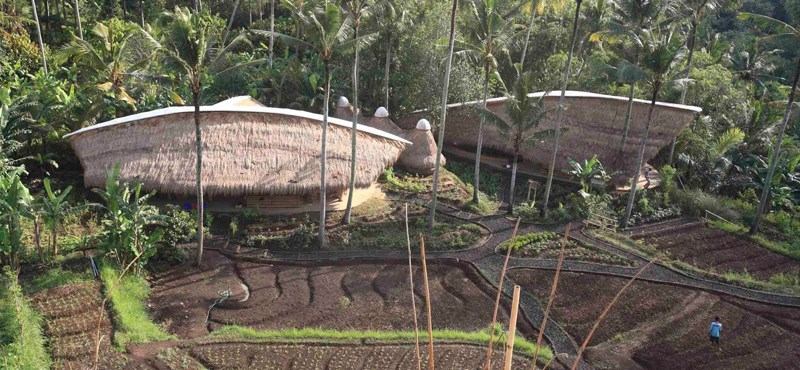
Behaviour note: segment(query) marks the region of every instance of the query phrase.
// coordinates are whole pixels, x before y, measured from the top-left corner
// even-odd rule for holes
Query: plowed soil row
[[[728,369],[800,369],[800,309],[761,304],[730,297],[675,286],[645,282],[635,282],[623,295],[593,337],[586,357],[595,368],[696,369],[701,368]],[[599,275],[562,272],[553,311],[554,317],[577,342],[581,343],[604,308],[625,283],[626,279]],[[529,269],[515,269],[509,272],[511,278],[529,292],[545,301],[552,283],[553,272]],[[722,349],[718,350],[710,345],[707,335],[708,325],[715,316],[720,316],[723,324]]]
[[[742,236],[697,224],[684,227],[659,231],[634,237],[663,251],[668,252],[672,258],[690,263],[698,267],[711,269],[719,273],[729,272],[747,272],[761,279],[766,279],[778,273],[798,273],[800,269],[800,262],[780,254],[772,252],[748,240]]]
[[[309,327],[343,330],[413,330],[413,322],[407,265],[387,263],[375,264],[340,262],[336,265],[310,264],[270,264],[235,262],[214,251],[208,251],[207,258],[210,265],[204,271],[188,271],[166,275],[155,281],[150,300],[155,320],[165,323],[170,331],[184,338],[196,338],[224,325],[242,325],[262,329],[275,329]],[[471,268],[431,262],[429,269],[433,324],[435,328],[477,331],[486,328],[491,317],[494,300],[492,290]],[[424,295],[420,271],[414,271],[418,316],[424,317]],[[218,292],[229,288],[234,294],[213,309],[208,323],[204,322],[209,306],[220,297]],[[519,327],[524,334],[535,335],[529,322],[521,320]],[[508,321],[504,309],[500,320]]]

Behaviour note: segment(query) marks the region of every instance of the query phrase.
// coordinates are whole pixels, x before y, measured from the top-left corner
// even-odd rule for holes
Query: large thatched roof
[[[253,104],[253,100],[235,98],[222,104],[200,107],[200,118],[203,131],[203,175],[205,192],[210,196],[317,194],[319,190],[321,126],[322,115],[287,109],[269,108]],[[122,179],[139,179],[146,188],[172,194],[186,195],[195,193],[195,131],[192,107],[170,107],[120,118],[88,127],[67,135],[83,166],[85,186],[102,186],[106,177],[106,169],[120,163]],[[409,142],[399,137],[367,126],[357,125],[358,133],[357,187],[366,187],[375,181],[385,168],[392,165]],[[329,191],[345,190],[349,179],[351,122],[330,117],[327,144],[327,182]]]
[[[575,91],[566,91],[565,110],[563,125],[570,130],[561,137],[556,168],[566,172],[569,168],[568,158],[578,161],[597,155],[608,171],[621,171],[627,177],[633,176],[639,169],[634,169],[641,142],[650,101],[636,99],[633,108],[633,116],[624,151],[620,150],[628,98]],[[702,110],[698,107],[658,102],[655,108],[644,159],[648,162],[656,155],[659,149],[669,144],[685,126]],[[444,144],[475,148],[480,117],[477,111],[480,101],[448,105],[447,121]],[[552,154],[552,142],[527,144],[522,147],[522,157],[526,160],[547,167]],[[484,147],[507,153],[512,153],[511,141],[501,134],[497,127],[487,123],[484,133]],[[553,91],[546,96],[546,104],[552,108],[544,122],[539,127],[543,130],[554,128],[560,91]],[[428,116],[427,112],[415,112],[397,121],[400,126],[406,128],[414,127],[418,119]],[[505,117],[505,98],[488,99],[488,109]],[[535,97],[542,97],[542,92],[530,94]]]

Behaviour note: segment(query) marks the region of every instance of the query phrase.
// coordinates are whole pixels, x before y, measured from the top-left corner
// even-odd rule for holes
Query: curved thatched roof
[[[321,126],[322,115],[300,111],[256,106],[249,101],[241,101],[200,108],[204,148],[204,191],[210,196],[315,194],[319,192]],[[133,115],[90,126],[67,135],[83,166],[85,186],[103,186],[108,168],[120,163],[122,179],[138,178],[146,188],[172,194],[193,194],[195,190],[195,141],[193,107],[171,107]],[[359,132],[356,186],[366,187],[375,181],[385,168],[395,162],[408,141],[394,135],[362,125],[356,125]],[[350,162],[350,142],[351,122],[329,118],[327,165],[328,189],[333,191],[347,188]]]
[[[608,171],[621,171],[627,178],[638,172],[635,166],[650,102],[645,100],[636,99],[633,108],[633,117],[624,151],[620,150],[628,98],[575,91],[566,91],[564,126],[570,130],[561,137],[556,167],[563,171],[569,170],[568,158],[580,161],[597,154]],[[644,158],[646,162],[652,159],[662,147],[666,146],[702,110],[698,107],[658,102],[656,106]],[[480,118],[476,110],[480,101],[448,105],[445,145],[454,145],[474,148],[477,144],[477,132]],[[552,142],[537,145],[527,144],[523,146],[521,155],[527,161],[539,164],[546,168],[552,155]],[[484,147],[511,154],[512,149],[510,140],[501,135],[497,127],[487,124],[484,133]],[[543,130],[554,128],[557,114],[556,106],[558,102],[560,90],[547,94],[546,103],[552,109],[539,127]],[[415,112],[397,121],[399,126],[406,128],[414,127],[419,119],[428,116],[427,112]],[[488,99],[488,109],[505,117],[505,98]],[[544,93],[540,92],[530,95],[539,98]]]

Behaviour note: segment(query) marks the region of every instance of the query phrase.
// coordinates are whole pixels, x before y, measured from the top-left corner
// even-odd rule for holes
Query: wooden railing
[[[608,231],[616,232],[618,225],[617,220],[598,213],[590,213],[588,218],[583,222],[587,225],[592,226]]]

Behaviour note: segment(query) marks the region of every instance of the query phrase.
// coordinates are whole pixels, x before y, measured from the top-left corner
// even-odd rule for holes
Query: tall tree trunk
[[[330,81],[331,82],[329,61],[325,59],[324,64],[325,90],[323,116],[323,122],[321,143],[320,166],[321,170],[320,185],[320,216],[319,223],[318,244],[321,249],[325,244],[326,207],[326,182],[327,138],[329,111]]]
[[[229,19],[229,21],[227,26],[223,37],[222,44],[223,46],[226,45],[227,39],[233,23],[240,1],[241,0],[236,0],[234,3],[233,9]]]
[[[690,34],[688,41],[688,45],[689,51],[687,59],[687,64],[684,76],[684,78],[688,80],[690,77],[692,67],[692,63],[696,42],[696,30],[697,24],[694,20],[691,25]],[[677,137],[672,140],[670,147],[668,163],[669,165],[673,165],[673,161],[676,142]],[[679,104],[685,104],[685,101],[688,90],[688,81],[685,81],[683,89],[682,88]]]
[[[564,110],[563,106],[568,85],[570,72],[577,35],[577,30],[579,18],[579,14],[582,0],[576,0],[576,8],[572,28],[572,32],[571,41],[567,64],[564,74],[561,94],[559,99],[558,108],[554,137],[553,151],[547,178],[544,199],[543,209],[542,213],[545,218],[548,216],[548,210],[549,200],[559,146],[559,139]]]
[[[358,97],[359,59],[359,47],[356,42],[352,79],[353,89],[353,110],[351,134],[351,154],[350,177],[348,196],[346,205],[346,209],[341,223],[346,225],[350,223],[353,195],[355,188],[356,163],[357,159],[357,119],[359,111]],[[360,22],[356,19],[354,30],[354,40],[358,39]]]
[[[57,243],[58,238],[58,234],[57,225],[55,225],[52,230],[51,233],[52,241],[51,239],[51,244],[53,255],[54,257],[58,255],[58,241]]]
[[[389,109],[389,80],[390,76],[391,54],[391,43],[392,41],[390,32],[387,36],[386,51],[385,59],[384,82],[384,108]]]
[[[531,15],[529,23],[523,48],[520,59],[520,67],[518,73],[521,73],[523,69],[530,38],[531,32],[534,24],[536,12],[536,4],[532,2]]]
[[[196,182],[197,204],[198,242],[197,261],[196,261],[198,268],[201,264],[204,246],[204,211],[202,173],[202,134],[200,122],[200,105],[199,101],[200,85],[192,87],[192,93],[194,108],[195,137],[196,157]]]
[[[510,187],[509,200],[507,212],[509,215],[513,214],[514,202],[514,196],[517,171],[518,161],[518,155],[519,151],[518,146],[515,150],[513,158],[512,170]]]
[[[146,24],[145,17],[145,7],[144,0],[140,0],[140,11],[141,27],[144,28]]]
[[[434,174],[432,188],[432,200],[429,212],[428,226],[431,230],[434,227],[435,217],[441,161],[441,156],[444,143],[444,137],[446,121],[448,91],[454,45],[455,25],[458,0],[453,0],[451,12],[449,43],[448,54],[446,59],[445,74],[443,83],[441,112],[437,145],[437,152],[435,162]]]
[[[83,40],[83,33],[81,19],[79,5],[79,0],[73,0],[74,10],[74,12],[76,24],[79,39]]]
[[[483,137],[483,129],[485,122],[485,116],[481,115],[478,132],[477,144],[475,162],[473,196],[472,202],[477,205],[479,202],[480,170],[480,165]],[[484,80],[482,106],[486,111],[488,94],[488,87],[490,68],[489,66],[485,66],[484,71]]]
[[[796,69],[789,98],[782,121],[780,130],[775,143],[773,151],[773,157],[770,162],[767,176],[765,179],[759,205],[758,205],[753,222],[750,229],[750,233],[754,234],[758,231],[759,223],[763,213],[766,211],[771,189],[771,179],[773,178],[775,171],[781,152],[781,147],[785,131],[792,114],[792,110],[796,95],[798,84],[798,79],[800,79],[800,58],[798,58]]]
[[[34,19],[36,26],[39,45],[42,58],[42,63],[45,75],[48,75],[48,70],[45,52],[44,44],[42,38],[42,33],[35,0],[31,0]]]
[[[631,189],[630,189],[628,202],[626,208],[625,216],[622,221],[621,225],[623,228],[627,227],[635,201],[635,199],[639,174],[644,163],[644,156],[646,149],[650,128],[652,120],[652,116],[656,103],[661,84],[661,81],[655,81],[653,88],[653,92],[645,128],[643,132],[642,141],[638,155],[635,169],[634,170],[634,176],[631,182]]]
[[[252,25],[253,20],[252,1],[253,0],[248,0],[247,4],[248,8],[249,17],[248,20],[248,26]]]
[[[274,10],[275,0],[270,0],[270,29],[269,52],[269,65],[271,69],[273,67],[274,53],[274,33],[275,17]],[[298,57],[299,59],[299,54]]]
[[[630,125],[632,118],[632,112],[634,103],[635,87],[635,81],[630,81],[629,93],[625,119],[623,133],[621,141],[620,152],[624,152],[625,147],[628,136]]]

